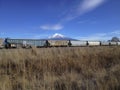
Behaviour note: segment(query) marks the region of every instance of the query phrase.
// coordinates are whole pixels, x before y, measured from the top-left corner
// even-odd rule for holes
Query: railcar
[[[5,41],[8,43],[12,44],[14,47],[16,45],[17,48],[25,48],[38,47],[39,48],[40,47],[44,47],[46,42],[46,40],[40,39],[6,39]]]
[[[49,43],[51,47],[67,47],[68,45],[68,40],[48,40]]]
[[[49,45],[46,44],[47,40],[35,40],[34,45],[32,45],[38,48],[44,47]]]
[[[100,41],[87,41],[88,46],[100,46],[101,42],[100,44]]]
[[[117,45],[117,42],[110,42],[110,46],[114,46]]]
[[[102,41],[101,44],[101,46],[109,46],[110,44],[110,42],[104,41]]]
[[[77,46],[77,47],[80,46],[87,46],[87,41],[71,41],[71,46],[74,46],[72,47]]]

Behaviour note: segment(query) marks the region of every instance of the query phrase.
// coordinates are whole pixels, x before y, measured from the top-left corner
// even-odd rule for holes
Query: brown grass
[[[72,47],[63,48],[45,48],[35,49],[37,48],[29,49],[16,49],[0,50],[0,90],[120,90],[120,47],[80,47],[76,48]]]

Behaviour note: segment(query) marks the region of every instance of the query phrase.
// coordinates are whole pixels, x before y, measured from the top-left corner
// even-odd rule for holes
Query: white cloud
[[[85,0],[82,2],[83,3],[79,5],[78,8],[78,12],[79,14],[83,14],[93,10],[105,2],[105,0]]]
[[[91,35],[90,35],[83,37],[76,37],[76,39],[83,40],[109,40],[113,37],[117,37],[120,38],[120,30],[115,31],[106,33],[99,33]]]
[[[49,25],[44,25],[40,26],[41,29],[46,30],[59,30],[63,29],[63,26],[60,24],[51,25],[47,24]]]
[[[106,0],[83,0],[83,2],[78,4],[76,7],[76,8],[71,9],[70,11],[63,20],[64,21],[69,21],[74,19],[82,15],[95,9],[104,3]]]
[[[112,34],[116,34],[120,35],[120,31],[118,30],[111,33]]]

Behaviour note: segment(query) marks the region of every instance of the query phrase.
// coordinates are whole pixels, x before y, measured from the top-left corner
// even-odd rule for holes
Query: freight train
[[[12,39],[6,38],[8,39],[0,39],[0,48],[7,48],[5,49],[12,48],[30,48],[34,47],[38,48],[47,47],[80,47],[85,46],[83,47],[88,46],[120,46],[120,42],[103,41],[81,41],[77,40],[79,41],[69,40],[52,40],[38,39]]]

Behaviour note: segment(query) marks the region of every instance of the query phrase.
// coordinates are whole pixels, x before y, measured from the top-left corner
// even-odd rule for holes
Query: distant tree
[[[112,37],[111,41],[116,42],[120,41],[118,37]]]

